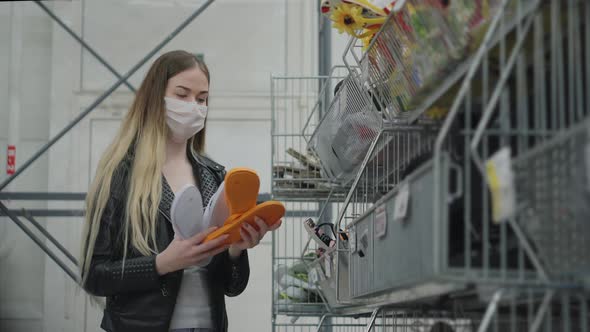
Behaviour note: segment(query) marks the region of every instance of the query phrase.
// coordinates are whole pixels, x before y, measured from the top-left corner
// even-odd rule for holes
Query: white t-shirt
[[[211,309],[211,301],[208,290],[209,284],[207,278],[207,267],[191,267],[184,270],[183,277],[173,314],[170,329],[199,328],[213,328],[212,314]]]
[[[213,328],[212,314],[211,309],[211,300],[209,296],[209,283],[207,277],[207,265],[210,261],[201,263],[202,266],[197,266],[186,268],[183,273],[183,278],[181,283],[172,318],[170,329],[201,328]],[[203,223],[194,229],[198,231],[208,228],[210,217],[204,218],[202,200],[200,198],[193,200],[198,206],[190,206],[190,209],[180,204],[173,204],[174,209],[178,208],[182,209],[187,208],[187,211],[170,211],[173,218],[172,222],[177,224],[184,223]],[[186,220],[177,220],[174,218],[190,218]],[[175,195],[176,202],[178,195]],[[193,217],[192,214],[198,214]]]

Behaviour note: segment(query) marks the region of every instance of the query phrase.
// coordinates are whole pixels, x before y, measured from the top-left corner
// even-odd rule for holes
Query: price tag
[[[492,200],[492,213],[493,221],[497,223],[504,221],[515,214],[516,206],[516,196],[514,182],[514,174],[512,168],[510,157],[511,152],[510,148],[505,147],[495,153],[486,163],[487,182],[490,188]]]
[[[394,213],[394,220],[400,221],[406,218],[408,209],[409,201],[409,185],[406,181],[406,183],[402,184],[395,198]]]
[[[383,237],[386,233],[387,225],[387,209],[386,211],[385,205],[382,205],[376,209],[375,220],[374,224],[375,226],[375,237],[379,238]]]
[[[326,276],[326,278],[331,278],[332,273],[331,268],[331,260],[329,255],[325,255],[324,263],[324,267]]]
[[[361,76],[362,82],[365,82],[365,88],[370,89],[370,87],[368,83],[369,81],[369,72],[370,74],[369,65],[369,61],[361,61]]]
[[[348,233],[350,246],[351,253],[355,253],[357,251],[357,247],[356,234],[355,230],[352,226],[349,230],[349,235]]]
[[[318,272],[317,272],[316,268],[311,268],[309,272],[309,281],[312,285],[316,284],[319,280]]]

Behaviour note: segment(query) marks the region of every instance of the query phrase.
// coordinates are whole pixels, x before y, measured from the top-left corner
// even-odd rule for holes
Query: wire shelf
[[[585,122],[540,145],[533,150],[519,157],[513,164],[515,171],[515,181],[523,211],[518,219],[524,231],[533,242],[541,260],[551,273],[557,276],[564,275],[575,276],[579,279],[590,276],[590,234],[590,179],[590,120]]]
[[[295,200],[299,199],[304,200],[325,198],[332,190],[337,198],[339,193],[344,193],[345,189],[334,183],[322,173],[321,164],[316,155],[307,148],[308,142],[332,98],[331,89],[342,79],[340,75],[348,72],[343,68],[334,68],[331,76],[297,77],[271,77],[271,102],[272,178],[272,194],[275,199]]]
[[[346,184],[356,173],[361,165],[362,159],[382,127],[381,115],[375,111],[372,101],[367,97],[359,83],[358,79],[353,75],[349,75],[343,81],[327,111],[310,139],[310,147],[319,158],[327,177],[338,183]]]
[[[394,34],[384,26],[363,57],[357,57],[359,68],[349,68],[347,79],[307,140],[319,161],[322,175],[334,183],[345,184],[337,200],[328,198],[322,202],[334,203],[321,219],[334,224],[336,245],[332,250],[306,263],[307,271],[315,271],[319,278],[311,278],[330,314],[363,313],[395,305],[398,312],[411,307],[438,304],[448,310],[450,305],[461,304],[471,315],[465,331],[548,330],[578,331],[588,329],[587,295],[575,292],[587,284],[590,265],[588,258],[589,180],[588,119],[590,115],[590,2],[574,0],[512,0],[498,2],[481,27],[491,26],[484,36],[454,29],[442,13],[437,14],[447,36],[439,38],[446,52],[432,71],[425,64],[423,86],[408,83],[414,73],[402,70],[404,50],[403,33]],[[497,204],[486,165],[499,150],[509,149],[516,193],[516,209],[513,216],[496,220],[492,207]],[[334,137],[340,128],[357,139],[347,165],[331,155]],[[353,131],[345,124],[346,114],[369,114],[370,120],[357,119],[372,131]],[[392,109],[397,101],[386,94],[400,87],[407,91],[406,110]],[[441,112],[433,116],[430,108],[449,95]],[[391,15],[387,24],[399,24]],[[423,312],[416,317],[429,317]]]
[[[392,13],[367,50],[360,59],[358,65],[362,70],[362,82],[377,100],[389,121],[411,123],[420,117],[456,83],[467,72],[472,54],[482,42],[482,38],[492,18],[496,15],[501,1],[472,0],[443,2],[426,0],[407,1],[399,12]],[[534,1],[511,1],[504,12],[506,24],[500,28],[491,45],[497,43],[503,35],[513,30],[522,17],[534,10]]]

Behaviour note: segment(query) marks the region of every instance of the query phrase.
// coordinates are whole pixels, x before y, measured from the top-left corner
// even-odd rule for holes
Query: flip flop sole
[[[255,171],[247,168],[235,168],[228,172],[225,178],[225,198],[229,207],[230,215],[245,213],[256,205],[260,184],[259,178]]]
[[[266,221],[267,225],[270,227],[280,220],[285,214],[285,208],[282,203],[275,201],[268,201],[256,206],[240,216],[234,219],[220,228],[208,235],[203,242],[204,243],[212,240],[224,234],[229,234],[229,238],[224,242],[227,244],[233,244],[239,242],[241,239],[240,229],[243,224],[248,223],[258,230],[258,227],[255,221],[255,217],[257,216]]]

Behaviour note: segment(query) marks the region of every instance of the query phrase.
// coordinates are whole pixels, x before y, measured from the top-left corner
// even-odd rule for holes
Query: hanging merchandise
[[[374,36],[368,36],[363,39],[363,44],[367,51],[361,62],[362,68],[368,73],[368,84],[380,98],[388,112],[393,118],[420,108],[422,101],[440,86],[438,82],[455,70],[457,63],[468,56],[474,45],[480,43],[482,33],[487,25],[492,14],[498,9],[499,0],[405,0],[397,1],[380,32]]]
[[[308,219],[304,221],[303,225],[308,234],[314,241],[318,247],[316,253],[318,257],[322,256],[325,252],[336,245],[336,237],[339,237],[342,242],[343,247],[348,247],[347,243],[348,239],[346,232],[340,229],[336,232],[334,224],[327,222],[323,222],[316,225],[312,218],[308,218]],[[331,235],[325,231],[326,228],[330,230]]]
[[[326,176],[342,183],[347,183],[354,177],[355,171],[361,164],[374,139],[378,135],[381,125],[381,115],[374,111],[374,102],[362,93],[362,88],[356,78],[348,77],[342,83],[337,85],[334,99],[327,113],[309,141],[310,147],[320,159]]]

